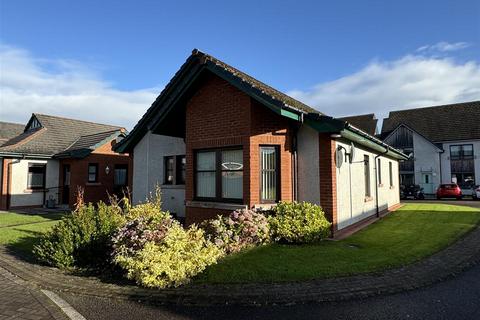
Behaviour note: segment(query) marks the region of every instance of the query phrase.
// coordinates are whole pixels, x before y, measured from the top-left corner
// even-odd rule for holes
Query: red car
[[[462,199],[462,192],[460,188],[457,184],[454,183],[450,184],[441,184],[437,190],[436,195],[437,199],[446,198],[453,198]]]

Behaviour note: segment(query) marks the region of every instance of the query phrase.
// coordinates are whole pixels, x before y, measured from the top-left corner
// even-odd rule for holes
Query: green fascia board
[[[387,156],[389,156],[399,160],[407,160],[408,158],[407,156],[393,148],[389,147],[385,144],[385,146],[371,139],[371,137],[361,135],[347,128],[341,131],[340,130],[340,135],[344,138],[376,151],[383,153]]]
[[[311,127],[317,131],[321,133],[337,133],[344,129],[345,127],[345,122],[340,120],[334,119],[333,118],[321,117],[318,119],[311,119],[310,117],[306,117],[304,121],[305,124]]]

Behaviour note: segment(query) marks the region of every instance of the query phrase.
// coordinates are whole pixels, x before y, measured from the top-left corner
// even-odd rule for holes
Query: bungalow
[[[142,202],[158,183],[162,187],[164,208],[186,219],[187,225],[241,208],[268,208],[282,200],[308,201],[322,206],[329,220],[333,222],[333,232],[337,232],[399,204],[398,160],[407,159],[404,154],[345,121],[329,117],[207,54],[194,50],[189,57],[128,136],[114,148],[119,152],[133,153],[133,202]]]
[[[120,127],[64,118],[34,113],[18,135],[12,137],[0,145],[0,209],[5,210],[18,208],[60,205],[71,207],[76,203],[76,192],[79,187],[84,188],[84,194],[86,202],[96,202],[100,200],[108,200],[108,194],[121,193],[131,180],[128,176],[131,171],[131,157],[116,153],[112,150],[112,146],[126,135],[125,129]]]
[[[443,183],[458,183],[462,188],[467,189],[473,185],[480,183],[479,175],[480,171],[480,101],[468,102],[389,112],[389,118],[384,119],[381,136],[385,142],[401,150],[405,153],[411,155],[409,160],[401,163],[400,168],[401,184],[407,185],[412,184],[419,184],[427,194],[433,194],[439,185]]]

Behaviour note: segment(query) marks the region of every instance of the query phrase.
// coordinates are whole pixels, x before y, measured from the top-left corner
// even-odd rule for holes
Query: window
[[[28,189],[44,189],[45,187],[45,181],[46,165],[44,164],[38,164],[30,163],[28,167],[28,171],[27,186]]]
[[[176,156],[168,156],[164,157],[164,180],[163,185],[185,185],[185,180],[186,160],[185,155],[178,155]]]
[[[365,197],[371,197],[370,184],[370,170],[369,157],[368,155],[364,155],[364,171],[365,189]]]
[[[169,184],[173,184],[174,182],[174,157],[172,156],[166,156],[168,157],[164,157],[164,168],[165,172],[164,179],[164,184],[168,185]]]
[[[379,157],[377,161],[378,163],[377,167],[378,175],[378,184],[381,185],[382,185],[382,181],[381,166],[381,160]]]
[[[451,145],[450,148],[450,159],[453,160],[466,160],[473,159],[473,147],[472,143],[467,145]]]
[[[450,167],[452,178],[452,182],[459,184],[461,188],[469,188],[475,184],[475,174],[474,155],[473,144],[467,144],[463,145],[450,145]]]
[[[393,166],[392,162],[389,162],[389,177],[390,187],[393,187],[394,186],[393,179]]]
[[[120,165],[115,165],[114,172],[114,185],[117,186],[127,186],[128,180],[128,166],[124,164],[118,164]]]
[[[196,152],[195,175],[195,198],[219,201],[232,201],[237,202],[243,200],[243,153],[242,149],[216,149],[218,150],[200,151]]]
[[[92,163],[88,165],[88,182],[97,182],[98,180],[98,164],[94,163],[92,165]]]
[[[176,157],[176,184],[184,185],[185,184],[186,176],[186,157],[183,155]]]
[[[275,202],[279,200],[279,191],[280,191],[278,183],[279,181],[279,156],[278,147],[274,146],[260,146],[260,160],[261,164],[260,171],[261,169],[260,177],[261,175],[260,184],[261,202]]]

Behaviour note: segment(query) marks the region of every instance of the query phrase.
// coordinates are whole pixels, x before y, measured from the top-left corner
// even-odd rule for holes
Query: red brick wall
[[[292,200],[291,173],[291,131],[288,120],[276,114],[272,111],[253,100],[247,95],[219,77],[212,75],[207,75],[198,89],[187,103],[186,110],[186,153],[187,163],[186,174],[185,197],[187,202],[194,200],[194,149],[236,146],[242,146],[244,159],[243,194],[244,204],[251,206],[259,203],[259,144],[273,144],[280,145],[282,173],[281,181],[282,199],[287,200]],[[187,224],[231,212],[225,210],[198,208],[187,206],[186,211],[186,220]]]
[[[112,151],[112,143],[107,143],[90,154],[90,155],[82,159],[64,159],[60,161],[60,173],[59,178],[61,187],[63,184],[63,166],[69,163],[71,175],[70,182],[69,207],[73,207],[76,202],[77,189],[81,186],[84,190],[84,199],[86,203],[90,202],[95,203],[99,201],[108,202],[108,195],[114,195],[114,169],[117,164],[128,165],[128,183],[130,190],[131,188],[133,173],[132,158],[127,155],[118,154]],[[98,163],[98,183],[88,183],[88,165],[91,163]],[[107,165],[111,169],[107,175],[105,169]]]
[[[11,159],[3,158],[4,159],[0,159],[0,164],[2,167],[2,175],[0,178],[0,210],[8,210],[9,200],[9,189],[11,177],[9,173],[10,168],[10,164],[12,161]]]
[[[320,188],[320,203],[325,212],[327,218],[332,224],[332,230],[334,233],[337,229],[337,198],[336,181],[335,158],[335,141],[330,136],[330,134],[325,134],[319,133],[319,154]]]

